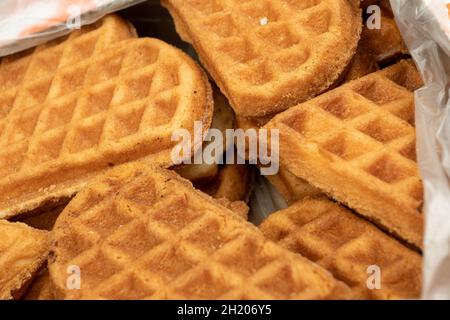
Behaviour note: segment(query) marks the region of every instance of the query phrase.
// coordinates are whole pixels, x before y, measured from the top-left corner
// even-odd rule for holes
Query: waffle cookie
[[[239,218],[208,196],[194,189],[190,183],[173,172],[141,163],[133,162],[113,169],[104,176],[94,180],[74,198],[58,219],[52,235],[52,258],[49,262],[50,277],[56,298],[73,299],[214,299],[218,298],[241,299],[267,299],[284,298],[297,299],[347,297],[351,292],[346,285],[337,281],[326,271],[317,265],[265,239],[257,228]],[[79,290],[66,287],[68,266],[78,267],[81,274]]]
[[[218,174],[213,181],[207,184],[196,185],[199,189],[217,199],[221,198],[225,198],[231,201],[242,201],[247,202],[251,191],[251,185],[253,182],[253,171],[250,166],[243,164],[228,164],[221,166]]]
[[[266,127],[270,129],[279,128],[280,138],[280,164],[297,177],[306,181],[375,222],[382,227],[418,248],[422,248],[423,230],[423,218],[420,211],[423,199],[422,183],[419,175],[415,152],[414,101],[413,91],[422,85],[421,79],[411,61],[402,61],[396,65],[349,83],[289,110],[275,117]]]
[[[265,176],[269,181],[281,195],[288,204],[292,204],[300,200],[310,197],[314,197],[318,196],[323,195],[322,191],[314,187],[303,179],[297,177],[291,173],[285,168],[281,167],[277,175],[271,175]]]
[[[46,261],[48,253],[48,232],[36,230],[21,223],[12,223],[4,220],[0,220],[0,300],[18,298],[23,292],[23,290],[29,283]]]
[[[216,86],[212,83],[214,103],[214,110],[211,128],[216,129],[221,131],[223,137],[226,137],[226,129],[235,129],[236,121],[235,116],[233,111],[229,105],[227,100]],[[215,179],[219,172],[219,165],[216,163],[209,164],[205,163],[199,164],[192,164],[176,166],[174,170],[183,177],[189,180],[195,184],[205,184],[210,182]],[[226,145],[224,140],[223,150],[226,151]],[[205,149],[209,142],[205,141],[204,144]]]
[[[210,125],[213,107],[211,88],[204,74],[192,59],[177,49],[157,39],[133,39],[121,41],[101,52],[92,51],[97,37],[80,37],[81,43],[62,42],[58,45],[36,51],[25,59],[31,60],[20,81],[10,82],[2,86],[0,93],[2,115],[0,125],[0,218],[5,218],[43,206],[46,202],[54,202],[71,196],[82,188],[90,178],[104,172],[107,168],[123,162],[140,159],[167,166],[171,163],[171,151],[176,142],[170,139],[175,129],[184,128],[192,132],[196,120],[202,121],[205,129]],[[38,69],[42,60],[52,58],[54,68]],[[0,67],[0,74],[4,76],[8,66],[8,62]],[[75,49],[78,57],[71,55]]]
[[[402,56],[409,54],[409,52],[404,42],[393,15],[389,4],[384,1],[380,1],[379,5],[381,8],[381,12],[380,29],[370,29],[366,26],[363,27],[361,38],[362,47],[366,48],[366,52],[371,54],[378,63],[383,64],[388,63]]]
[[[379,68],[376,60],[370,51],[366,48],[364,43],[360,40],[356,53],[351,62],[346,73],[344,78],[344,82],[347,82],[358,79],[366,75],[379,70]]]
[[[344,207],[325,198],[309,199],[298,202],[286,209],[272,214],[260,225],[260,229],[266,237],[276,243],[317,263],[327,269],[337,278],[349,285],[363,297],[369,299],[402,299],[419,298],[421,290],[421,269],[422,259],[420,255],[381,231],[375,226],[354,214]],[[380,288],[370,290],[367,285],[370,272],[367,271],[370,266],[377,266],[381,272]]]
[[[354,55],[360,35],[362,20],[358,0],[297,0],[253,0],[249,1],[229,0],[163,0],[162,4],[170,10],[179,34],[186,41],[192,43],[205,67],[228,98],[237,115],[247,117],[262,116],[275,113],[313,97],[329,88],[339,77]]]

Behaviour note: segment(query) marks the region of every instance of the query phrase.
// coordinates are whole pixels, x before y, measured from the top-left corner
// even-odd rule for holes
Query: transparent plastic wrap
[[[450,124],[450,20],[446,6],[450,1],[436,0],[390,0],[400,30],[425,82],[425,86],[415,93],[418,160],[424,184],[425,196],[423,211],[425,215],[425,237],[423,298],[430,299],[450,299]]]
[[[90,24],[98,20],[107,14],[136,4],[145,0],[4,0],[0,2],[0,56],[3,56],[18,52],[67,34],[73,29],[83,25]]]

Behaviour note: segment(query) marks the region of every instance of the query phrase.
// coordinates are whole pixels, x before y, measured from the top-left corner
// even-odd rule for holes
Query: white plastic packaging
[[[107,14],[130,6],[146,0],[0,0],[0,57],[21,51],[64,35],[68,33],[73,29],[95,22]]]
[[[416,103],[416,119],[418,162],[423,180],[425,193],[423,210],[425,217],[425,230],[423,299],[450,299],[450,124],[450,21],[446,5],[450,1],[438,0],[390,0],[400,30],[426,85],[415,93]]]

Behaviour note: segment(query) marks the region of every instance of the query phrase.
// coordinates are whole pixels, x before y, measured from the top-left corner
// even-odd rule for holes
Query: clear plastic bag
[[[64,35],[68,33],[74,28],[95,22],[107,14],[136,4],[146,0],[2,0],[0,3],[0,57],[21,51],[56,38]]]
[[[450,299],[450,100],[450,21],[445,1],[441,0],[390,0],[400,30],[407,45],[425,82],[425,86],[415,93],[416,103],[416,117],[418,161],[424,184],[425,198],[423,210],[425,217],[424,275],[423,298],[430,299]]]

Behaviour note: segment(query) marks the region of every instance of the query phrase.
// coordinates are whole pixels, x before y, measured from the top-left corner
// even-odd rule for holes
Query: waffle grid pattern
[[[194,0],[165,0],[166,4],[173,14],[179,33],[188,41],[193,42],[205,66],[228,97],[236,113],[249,116],[262,115],[285,109],[291,105],[278,106],[297,95],[297,103],[305,100],[325,89],[335,80],[349,61],[344,61],[336,68],[341,71],[318,69],[318,63],[323,66],[323,61],[318,61],[321,56],[332,47],[350,59],[355,50],[359,34],[360,22],[350,13],[348,1],[324,0],[290,1],[254,0],[241,1],[231,0],[212,0],[208,1]],[[300,76],[308,83],[311,92],[295,92],[292,86],[301,87]],[[311,69],[323,83],[318,83],[310,77]],[[325,79],[319,76],[320,72],[326,74]],[[260,105],[262,100],[271,104]],[[251,102],[258,107],[250,107]],[[330,65],[334,65],[335,61],[330,61]],[[352,23],[351,29],[346,25]]]
[[[419,210],[423,199],[422,185],[417,166],[415,150],[414,105],[414,98],[410,90],[416,89],[421,85],[411,79],[418,77],[413,66],[406,60],[385,70],[374,73],[329,92],[317,98],[295,107],[276,117],[268,126],[280,129],[281,162],[293,173],[304,179],[354,208],[358,211],[360,206],[355,199],[349,199],[344,195],[337,195],[337,190],[343,187],[332,177],[342,177],[347,181],[361,181],[353,187],[357,191],[364,188],[361,183],[382,194],[386,205],[391,204],[420,223],[421,217]],[[317,168],[324,162],[332,162],[332,168],[321,172],[322,178],[312,177],[305,171],[298,170],[297,165],[301,162]],[[305,153],[307,160],[293,159],[287,151],[282,150],[288,147],[292,150],[293,146]],[[421,242],[418,238],[410,239],[411,235],[400,235],[420,248]],[[363,191],[359,194],[364,201],[371,197]],[[383,206],[372,210],[382,210],[385,215],[388,207]],[[380,218],[370,213],[369,218]],[[400,233],[397,227],[393,232]],[[393,226],[384,226],[391,230]]]
[[[402,198],[406,197],[412,203],[416,204],[422,201],[422,187],[417,168],[415,149],[414,108],[414,102],[412,93],[379,73],[374,76],[369,76],[360,81],[352,83],[343,90],[338,89],[332,95],[311,102],[319,107],[312,108],[306,104],[281,121],[297,132],[302,139],[316,142],[320,149],[335,156],[334,160],[339,160],[364,175],[366,179],[378,184],[380,189],[386,190],[395,197]]]
[[[369,223],[356,216],[343,207],[326,199],[309,199],[297,203],[285,210],[274,213],[259,227],[265,236],[276,243],[317,263],[327,269],[336,277],[361,293],[367,298],[381,299],[404,298],[416,298],[420,297],[421,279],[421,259],[420,255],[402,245],[394,239],[389,237]],[[368,267],[373,265],[379,266],[381,271],[381,290],[367,290]]]
[[[13,62],[4,59],[0,68],[0,75],[6,75],[17,64],[23,67],[14,84],[4,84],[0,105],[3,112],[0,124],[0,173],[4,176],[14,176],[24,179],[29,178],[30,171],[37,175],[48,174],[49,169],[79,167],[84,165],[99,166],[123,161],[123,156],[132,159],[169,150],[174,142],[169,141],[173,130],[180,127],[191,128],[194,120],[208,120],[208,97],[194,97],[195,93],[209,95],[202,73],[179,52],[160,41],[153,39],[141,39],[125,40],[101,52],[98,48],[102,42],[100,29],[79,35],[73,34],[66,40],[57,45],[38,49],[31,55]],[[170,151],[158,161],[170,163]],[[187,97],[181,101],[180,96]]]
[[[114,55],[106,54],[95,62],[90,59],[63,69],[58,74],[43,78],[21,90],[14,101],[13,108],[5,119],[5,128],[2,134],[0,144],[4,148],[1,153],[9,160],[0,162],[5,165],[0,172],[4,174],[12,171],[8,165],[11,161],[17,165],[12,168],[19,171],[22,165],[28,166],[59,159],[68,154],[76,154],[97,146],[101,148],[112,142],[139,132],[140,128],[144,130],[168,123],[175,113],[178,102],[177,87],[179,83],[177,65],[171,65],[172,70],[165,74],[157,75],[161,78],[167,76],[173,78],[154,81],[153,76],[158,67],[156,63],[159,49],[153,46],[128,43],[130,50],[125,48],[115,49]],[[154,50],[151,61],[144,61],[138,66],[136,54],[145,56],[147,50]],[[155,104],[158,108],[146,110],[149,95],[155,99]],[[61,88],[70,88],[68,94],[60,96]],[[77,93],[84,88],[88,92],[80,97]],[[125,78],[118,83],[118,78]]]
[[[132,183],[124,184],[123,178],[115,179],[116,183],[107,180],[94,184],[76,197],[59,219],[54,233],[56,260],[50,267],[52,280],[60,290],[65,285],[66,265],[78,265],[82,271],[81,290],[62,290],[64,298],[142,299],[146,298],[173,299],[309,298],[328,297],[336,283],[328,274],[308,261],[296,256],[265,240],[258,230],[215,204],[186,184],[170,180],[176,175],[156,173],[145,167],[131,178]],[[147,174],[138,173],[145,169]],[[107,194],[116,194],[112,198]]]

